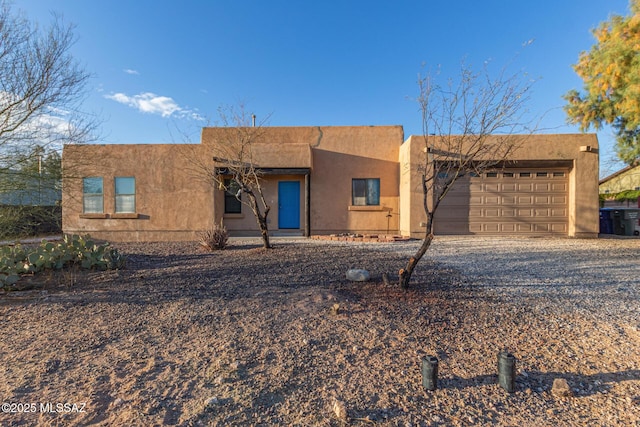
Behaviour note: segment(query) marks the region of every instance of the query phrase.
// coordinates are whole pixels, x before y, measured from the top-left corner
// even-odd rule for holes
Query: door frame
[[[278,229],[286,229],[295,230],[300,229],[300,211],[301,207],[300,186],[300,181],[296,180],[278,180]],[[287,213],[286,215],[282,215],[283,211]],[[283,204],[284,200],[288,203]]]

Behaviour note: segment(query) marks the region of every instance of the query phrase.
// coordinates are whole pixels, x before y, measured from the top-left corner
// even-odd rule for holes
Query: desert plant
[[[211,251],[224,249],[226,247],[228,240],[228,233],[226,228],[221,221],[220,225],[216,224],[211,228],[204,231],[200,233],[199,240],[200,244],[206,249]]]
[[[65,235],[61,242],[55,243],[43,240],[40,245],[34,248],[24,248],[20,245],[0,247],[0,287],[9,290],[14,289],[21,276],[27,274],[34,274],[49,270],[61,270],[94,269],[103,270],[124,268],[126,264],[126,257],[119,253],[117,249],[109,247],[109,243],[97,244],[88,236],[70,235]]]

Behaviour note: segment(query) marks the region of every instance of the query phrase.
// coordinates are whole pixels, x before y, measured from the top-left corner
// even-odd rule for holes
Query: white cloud
[[[123,71],[128,74],[133,75],[137,75],[141,74],[136,70],[132,69],[124,69]]]
[[[170,117],[187,118],[195,120],[205,120],[196,111],[180,107],[171,97],[162,96],[149,92],[145,92],[137,95],[129,96],[123,93],[117,93],[109,95],[105,95],[106,98],[134,108],[143,113],[156,114],[165,117]]]

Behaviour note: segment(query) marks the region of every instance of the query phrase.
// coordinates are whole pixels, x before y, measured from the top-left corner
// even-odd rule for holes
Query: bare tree
[[[0,1],[0,167],[11,167],[17,153],[30,152],[37,145],[45,148],[62,143],[84,142],[95,127],[95,122],[80,112],[80,105],[84,98],[86,85],[90,75],[81,68],[71,55],[70,50],[74,43],[73,26],[63,24],[62,20],[55,15],[49,29],[43,30],[22,16],[14,13],[6,1]]]
[[[82,112],[80,107],[86,93],[85,89],[90,76],[69,53],[75,41],[72,25],[65,25],[61,18],[54,15],[52,22],[48,27],[39,26],[26,19],[23,14],[11,11],[11,2],[0,0],[0,194],[11,195],[59,190],[60,179],[43,179],[43,161],[61,150],[62,144],[86,142],[92,138],[97,127],[96,118]],[[38,174],[28,173],[32,164],[39,165]],[[42,204],[32,200],[29,204]]]
[[[256,124],[255,117],[247,112],[243,104],[236,107],[219,107],[219,124],[213,133],[213,140],[207,141],[206,146],[192,145],[184,145],[177,147],[183,155],[187,155],[190,172],[194,177],[212,184],[216,188],[233,195],[243,205],[248,207],[254,215],[261,234],[264,248],[268,249],[272,248],[270,241],[267,218],[271,208],[264,195],[263,175],[255,157],[255,146],[261,142],[265,132],[263,127],[268,117]]]
[[[424,151],[419,170],[424,209],[426,216],[425,233],[421,246],[399,272],[399,281],[402,288],[408,288],[414,269],[429,248],[433,240],[434,216],[442,201],[451,189],[461,178],[503,165],[520,143],[524,135],[531,132],[525,120],[526,106],[533,81],[522,73],[507,74],[504,68],[494,79],[486,65],[481,73],[476,73],[468,66],[463,63],[458,81],[449,80],[446,86],[438,86],[433,75],[419,78],[419,94],[418,101],[422,115]]]

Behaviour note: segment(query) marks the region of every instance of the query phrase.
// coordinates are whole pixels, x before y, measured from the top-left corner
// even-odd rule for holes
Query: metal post
[[[437,389],[438,362],[438,359],[434,356],[428,356],[422,359],[422,382],[424,389],[433,391]]]
[[[515,392],[516,363],[515,357],[511,354],[505,351],[498,353],[498,380],[499,384],[503,389],[509,393]]]

